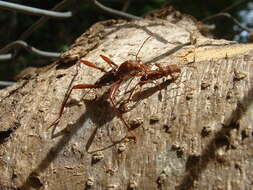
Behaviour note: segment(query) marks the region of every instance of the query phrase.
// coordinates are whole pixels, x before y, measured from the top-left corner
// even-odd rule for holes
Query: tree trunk
[[[253,176],[252,109],[251,105],[252,85],[252,54],[253,45],[239,44],[230,41],[209,39],[201,35],[198,29],[200,25],[190,17],[173,11],[166,15],[163,10],[146,19],[135,21],[113,20],[97,23],[81,36],[70,49],[55,63],[38,74],[34,74],[20,81],[15,85],[0,91],[1,112],[0,117],[0,189],[50,189],[54,190],[73,189],[95,189],[157,189],[161,190],[180,189],[252,189]],[[136,127],[130,133],[105,98],[110,86],[89,90],[74,90],[64,110],[63,115],[58,125],[47,130],[48,126],[57,118],[63,100],[67,91],[75,84],[93,84],[104,74],[96,69],[82,65],[75,64],[81,58],[110,70],[110,66],[103,61],[99,55],[105,55],[119,65],[127,60],[136,60],[135,56],[142,44],[150,36],[137,55],[145,65],[151,66],[158,62],[163,67],[169,64],[176,64],[181,68],[181,72],[169,77],[164,78],[137,88],[134,92],[132,100],[124,106],[130,108],[122,117],[131,126]],[[131,77],[135,80],[124,81],[115,97],[116,104],[129,97],[129,91],[140,81],[140,77]],[[136,143],[131,138],[123,138],[134,134],[137,138]]]

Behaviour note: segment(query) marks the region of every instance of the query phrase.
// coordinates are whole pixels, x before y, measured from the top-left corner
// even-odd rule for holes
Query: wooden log
[[[252,114],[252,44],[239,44],[229,41],[206,38],[199,33],[197,24],[187,15],[177,15],[177,19],[170,14],[161,19],[155,18],[136,21],[110,20],[95,24],[73,44],[69,51],[65,52],[59,60],[39,73],[20,81],[15,85],[0,91],[0,189],[7,189],[94,189],[157,189],[161,190],[180,189],[248,189],[252,187],[253,172]],[[147,66],[159,63],[163,66],[170,64],[178,64],[182,70],[176,81],[166,78],[159,80],[154,84],[149,84],[137,89],[128,105],[132,109],[123,115],[125,120],[136,127],[133,132],[137,137],[137,143],[123,137],[129,134],[121,121],[107,102],[101,98],[108,89],[108,86],[97,90],[76,90],[72,93],[59,124],[53,129],[46,129],[57,117],[66,92],[72,85],[83,83],[93,84],[104,74],[97,70],[83,65],[74,64],[81,58],[104,67],[109,71],[110,67],[99,57],[100,54],[110,57],[115,63],[120,64],[127,60],[133,60],[143,41],[149,36],[153,36],[144,45],[138,56]],[[116,97],[116,103],[125,98],[128,92],[141,78],[136,77],[131,81],[126,81],[121,87]]]

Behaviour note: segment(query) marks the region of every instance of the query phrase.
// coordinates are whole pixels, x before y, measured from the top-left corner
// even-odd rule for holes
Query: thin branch
[[[237,25],[242,29],[248,31],[246,32],[251,32],[251,30],[245,26],[244,26],[237,20],[228,13],[218,13],[214,15],[212,15],[200,21],[204,22],[211,19],[218,17],[226,17],[230,19]]]
[[[92,0],[92,2],[93,2],[95,6],[104,11],[112,15],[114,15],[128,19],[140,19],[142,18],[131,14],[130,14],[117,10],[107,7],[100,3],[96,0]]]
[[[230,11],[230,10],[235,8],[235,7],[239,6],[244,3],[247,2],[251,1],[249,0],[240,0],[242,1],[237,1],[233,4],[220,11],[220,14],[222,12],[226,12]]]
[[[12,54],[4,54],[0,55],[0,61],[3,61],[12,59],[13,55],[12,57]]]
[[[15,41],[5,46],[4,48],[0,49],[0,54],[3,54],[9,52],[9,51],[18,47],[22,47],[27,50],[27,51],[31,53],[42,57],[53,58],[58,58],[60,55],[60,53],[50,52],[40,50],[29,45],[24,41],[18,40],[19,41]],[[2,55],[5,56],[6,56],[6,55]],[[12,55],[11,58],[13,57]],[[10,54],[6,54],[8,55]]]
[[[22,33],[18,39],[21,40],[25,40],[34,32],[38,29],[49,20],[49,17],[44,16],[39,19],[39,20],[29,27],[26,31]],[[75,0],[64,0],[62,1],[56,5],[53,9],[50,10],[52,11],[59,11],[65,8],[67,4]]]
[[[4,2],[5,1],[0,1],[0,9],[5,9],[7,10],[21,12],[26,14],[40,16],[44,16],[56,18],[68,18],[72,16],[72,13],[70,12],[60,12],[50,11],[42,9],[34,8],[27,6],[22,5],[14,3]]]
[[[7,81],[0,81],[0,86],[1,86],[5,87],[10,86],[14,84],[15,84],[15,82]]]

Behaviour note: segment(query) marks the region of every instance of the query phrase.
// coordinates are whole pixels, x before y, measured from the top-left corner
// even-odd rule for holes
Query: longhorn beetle
[[[140,82],[136,86],[145,84],[145,83],[165,77],[169,75],[174,79],[175,79],[172,74],[175,73],[180,73],[181,69],[176,65],[169,65],[165,67],[161,67],[161,66],[157,64],[158,69],[152,70],[150,66],[141,63],[140,59],[137,57],[141,49],[145,43],[150,37],[146,38],[137,52],[135,61],[129,60],[125,61],[119,65],[115,64],[111,59],[103,55],[99,56],[113,69],[107,71],[103,68],[96,65],[95,64],[85,60],[80,59],[80,63],[98,70],[105,73],[95,84],[78,84],[73,86],[66,95],[62,103],[60,111],[58,116],[48,128],[50,128],[58,124],[62,115],[67,102],[73,90],[78,89],[94,89],[101,88],[105,86],[110,86],[107,97],[111,105],[116,111],[118,117],[123,123],[127,129],[131,132],[131,128],[122,116],[122,112],[118,109],[114,101],[114,97],[120,86],[123,82],[130,78],[136,77],[140,77]],[[134,91],[135,86],[128,99],[129,100],[131,96]],[[134,140],[136,140],[136,136],[132,133]]]

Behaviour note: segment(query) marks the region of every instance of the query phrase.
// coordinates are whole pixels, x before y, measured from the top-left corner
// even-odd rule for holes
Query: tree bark
[[[38,74],[32,74],[15,85],[0,91],[1,112],[0,117],[0,189],[51,189],[55,190],[70,189],[157,189],[161,190],[180,189],[252,189],[253,178],[252,107],[252,44],[240,44],[224,40],[215,40],[202,36],[198,29],[200,24],[188,16],[175,12],[166,15],[163,10],[146,19],[135,21],[113,20],[96,23],[88,31],[78,38],[72,47],[54,64],[44,69]],[[164,67],[169,64],[176,64],[182,69],[175,81],[168,77],[136,89],[132,101],[125,105],[132,108],[122,115],[129,125],[137,127],[132,131],[138,138],[135,144],[133,140],[123,137],[130,135],[110,104],[104,98],[109,87],[93,90],[74,90],[65,109],[59,124],[54,128],[46,129],[57,117],[64,97],[69,88],[75,84],[93,84],[104,74],[97,70],[77,63],[79,59],[87,60],[110,70],[109,66],[100,57],[101,53],[119,64],[127,60],[135,60],[135,56],[143,42],[148,36],[152,36],[142,47],[138,56],[144,64],[151,66],[157,63]],[[140,79],[135,76],[133,81],[125,81],[116,95],[116,102],[126,98],[129,90],[135,86]]]

